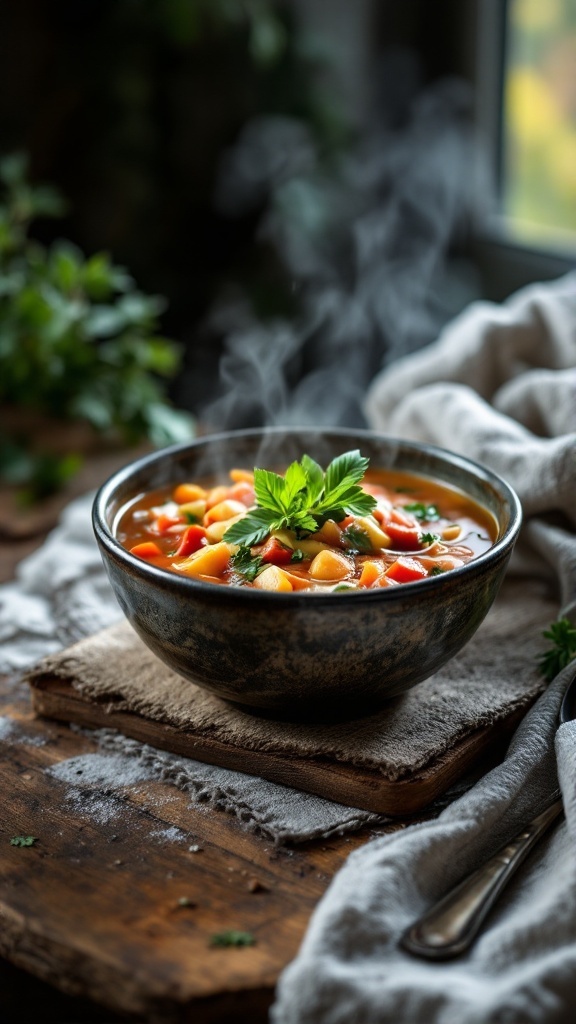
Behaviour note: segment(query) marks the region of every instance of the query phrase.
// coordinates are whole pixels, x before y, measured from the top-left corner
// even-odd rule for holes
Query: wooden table
[[[186,794],[157,781],[126,793],[113,819],[99,821],[64,800],[63,785],[46,774],[46,768],[62,760],[97,749],[93,741],[63,725],[34,718],[24,689],[3,678],[0,682],[0,713],[13,721],[13,731],[4,737],[0,774],[3,810],[0,825],[0,951],[6,959],[0,966],[0,1020],[5,1024],[41,1019],[44,1024],[82,1024],[129,1019],[154,1022],[266,1022],[279,972],[295,955],[314,907],[347,855],[372,835],[367,832],[283,850],[245,830],[230,814],[190,806]],[[256,944],[240,948],[220,948],[211,944],[213,936],[226,928],[251,932]],[[0,543],[4,579],[10,576],[19,552],[13,543]],[[38,838],[31,847],[12,846],[11,837],[30,834]],[[167,842],[152,838],[175,829],[180,830],[180,840]],[[27,546],[41,542],[37,535]]]

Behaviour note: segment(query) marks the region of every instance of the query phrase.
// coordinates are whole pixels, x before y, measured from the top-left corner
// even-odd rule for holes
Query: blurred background
[[[3,0],[0,20],[0,477],[29,504],[63,486],[78,470],[83,451],[108,442],[165,444],[194,432],[275,423],[363,425],[362,398],[368,383],[388,362],[430,343],[448,320],[477,298],[503,299],[523,284],[557,276],[572,266],[576,244],[576,0],[183,0]]]

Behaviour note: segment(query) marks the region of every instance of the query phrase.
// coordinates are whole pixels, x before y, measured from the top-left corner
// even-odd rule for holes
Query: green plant
[[[145,438],[157,446],[188,438],[192,432],[192,417],[169,406],[162,381],[176,374],[180,358],[178,346],[157,334],[163,300],[140,293],[126,270],[114,265],[106,252],[87,257],[69,241],[58,241],[47,248],[29,236],[30,227],[35,218],[61,216],[64,207],[60,196],[52,189],[28,184],[26,158],[18,153],[0,160],[0,404],[62,420],[82,420],[103,436],[130,444]],[[72,451],[60,456],[41,450],[24,431],[0,434],[0,479],[25,487],[28,497],[40,497],[59,487],[78,467],[79,459]]]

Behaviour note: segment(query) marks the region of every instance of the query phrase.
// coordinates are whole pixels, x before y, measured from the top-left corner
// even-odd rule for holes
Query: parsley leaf
[[[36,837],[29,835],[25,836],[15,836],[10,839],[10,844],[14,846],[21,847],[28,847],[32,846],[36,843],[37,839]]]
[[[542,635],[546,638],[553,641],[553,646],[540,657],[540,670],[545,679],[549,682],[576,657],[576,629],[567,618],[563,618],[553,623]]]
[[[419,502],[403,505],[403,510],[412,513],[420,522],[431,522],[440,519],[440,513],[436,505],[430,504],[426,504]]]
[[[254,483],[256,506],[225,532],[223,540],[249,546],[261,543],[272,530],[290,529],[298,534],[316,532],[327,519],[341,520],[347,514],[367,515],[375,508],[376,500],[359,486],[369,463],[357,449],[336,457],[329,465],[325,473],[315,461],[305,454],[300,462],[293,462],[288,468],[284,477],[270,471],[256,468],[254,472]]]
[[[372,543],[368,534],[362,527],[351,524],[342,532],[342,539],[348,550],[367,553],[373,550]]]
[[[228,947],[232,946],[241,947],[254,945],[256,941],[254,937],[251,933],[237,930],[230,929],[212,935],[210,942],[211,946]]]
[[[230,560],[233,571],[244,578],[248,582],[253,582],[257,575],[266,567],[260,555],[252,555],[251,551],[249,546],[242,545]]]
[[[439,540],[440,539],[438,535],[431,532],[427,532],[420,535],[420,542],[426,545],[430,545]]]
[[[437,565],[432,567],[429,574],[430,576],[434,576],[442,574],[445,571],[441,566]]]

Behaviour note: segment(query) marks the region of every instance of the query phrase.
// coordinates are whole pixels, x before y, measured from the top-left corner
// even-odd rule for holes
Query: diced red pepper
[[[390,518],[392,522],[409,527],[417,527],[418,524],[416,518],[411,514],[396,507],[390,510]]]
[[[262,560],[265,562],[276,565],[284,565],[291,562],[293,551],[281,543],[277,538],[272,536],[265,544],[260,553]]]
[[[400,556],[386,571],[385,575],[399,583],[408,583],[428,577],[428,570],[415,559],[405,556]]]
[[[156,543],[152,541],[137,544],[129,549],[131,553],[141,558],[149,560],[162,555],[162,552]]]
[[[201,526],[197,524],[192,524],[186,528],[183,535],[179,546],[176,551],[176,556],[183,557],[187,557],[205,545],[206,541],[206,530]]]
[[[383,528],[389,537],[392,543],[392,547],[402,550],[416,550],[420,545],[420,532],[417,526],[408,526],[397,523],[390,520],[390,521],[384,524]]]

